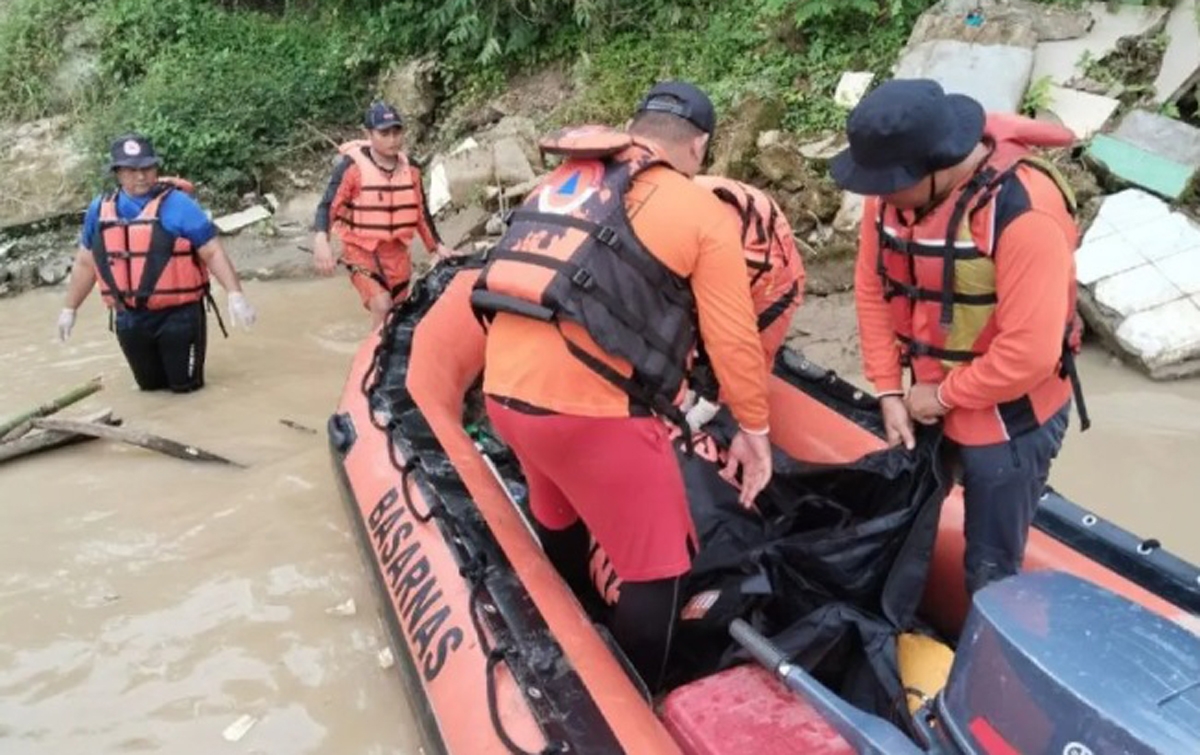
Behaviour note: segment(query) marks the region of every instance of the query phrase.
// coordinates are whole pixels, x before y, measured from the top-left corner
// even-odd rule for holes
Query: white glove
[[[57,325],[59,340],[63,342],[67,341],[71,333],[76,320],[76,309],[64,308],[60,313],[58,318]]]
[[[241,292],[230,292],[227,299],[228,307],[233,324],[248,330],[256,322],[256,310]]]
[[[698,397],[695,404],[686,414],[686,419],[693,432],[699,431],[702,427],[714,418],[720,410],[720,404],[709,402],[706,398]]]

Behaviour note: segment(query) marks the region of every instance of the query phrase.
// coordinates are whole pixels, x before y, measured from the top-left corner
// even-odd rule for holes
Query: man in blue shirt
[[[228,293],[229,312],[234,323],[249,329],[257,315],[243,294],[236,271],[217,238],[217,229],[190,195],[191,187],[184,181],[158,178],[159,158],[148,138],[134,133],[117,138],[111,146],[111,165],[120,189],[93,199],[87,211],[65,301],[58,323],[59,337],[65,342],[74,326],[76,311],[98,281],[106,304],[114,311],[115,333],[140,389],[189,392],[203,387],[206,334],[205,301],[211,302],[209,275],[215,276]]]

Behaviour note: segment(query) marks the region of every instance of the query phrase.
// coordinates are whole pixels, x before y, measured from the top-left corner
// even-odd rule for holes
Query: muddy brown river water
[[[385,636],[332,476],[323,427],[342,389],[350,357],[367,328],[366,318],[345,280],[251,282],[246,289],[261,314],[255,330],[210,343],[207,389],[188,397],[138,393],[94,297],[84,306],[72,341],[64,346],[52,340],[61,294],[43,291],[0,302],[0,416],[31,406],[95,375],[104,375],[105,388],[63,416],[111,406],[127,425],[184,440],[249,465],[241,470],[188,463],[101,440],[0,465],[0,755],[143,753],[417,754],[416,737],[396,669],[381,667]],[[1081,364],[1095,426],[1083,436],[1073,427],[1051,480],[1066,496],[1196,562],[1200,560],[1200,381],[1155,384],[1092,349]],[[234,742],[224,736],[239,719],[253,724]],[[282,418],[315,429],[315,435],[283,425]]]

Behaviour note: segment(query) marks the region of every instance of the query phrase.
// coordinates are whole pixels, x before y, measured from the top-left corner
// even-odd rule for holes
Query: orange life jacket
[[[103,300],[111,309],[158,310],[195,302],[205,298],[209,291],[209,273],[189,240],[180,236],[174,236],[163,227],[159,217],[162,204],[173,191],[178,190],[191,194],[194,187],[182,178],[162,178],[154,190],[154,195],[136,219],[123,220],[117,213],[117,192],[108,193],[101,201],[98,219],[98,238],[92,249],[96,272]]]
[[[741,222],[742,246],[750,279],[751,294],[758,320],[758,330],[762,332],[768,328],[796,301],[802,297],[802,287],[805,276],[802,262],[795,245],[792,229],[783,211],[771,196],[756,187],[725,177],[702,175],[693,179],[735,210]]]
[[[418,186],[419,176],[403,154],[399,155],[397,167],[389,172],[383,170],[369,157],[369,142],[360,139],[342,144],[338,151],[353,160],[360,173],[360,185],[358,194],[347,202],[335,220],[335,229],[347,240],[396,241],[408,244],[414,236],[419,223],[421,209],[419,203]]]
[[[674,273],[645,248],[632,229],[625,205],[625,196],[636,176],[651,167],[668,164],[624,133],[603,127],[584,127],[560,132],[540,142],[541,151],[567,158],[510,214],[508,230],[487,256],[487,262],[476,283],[470,302],[484,321],[498,313],[509,313],[555,324],[568,320],[579,324],[605,352],[632,364],[632,375],[625,376],[565,337],[569,351],[587,366],[628,394],[638,406],[658,412],[682,425],[685,421],[674,401],[681,391],[689,357],[697,336],[695,301],[687,280]]]
[[[907,224],[896,209],[879,202],[875,220],[879,241],[877,265],[904,362],[910,366],[918,382],[940,383],[948,370],[971,361],[986,352],[995,335],[994,313],[997,303],[994,254],[997,241],[1010,223],[1032,208],[1025,199],[1019,171],[1029,166],[1052,178],[1061,193],[1065,207],[1073,216],[1076,210],[1073,192],[1055,168],[1031,154],[1030,147],[1068,146],[1074,140],[1072,133],[1060,127],[1010,115],[989,115],[984,137],[994,150],[972,178],[912,225]],[[1076,290],[1073,280],[1068,293],[1068,316],[1063,325],[1064,341],[1060,379],[1071,379],[1084,429],[1089,424],[1072,357],[1078,348],[1078,319],[1075,314]],[[997,408],[1003,439],[1036,428],[1044,419],[1028,411],[1028,396]]]

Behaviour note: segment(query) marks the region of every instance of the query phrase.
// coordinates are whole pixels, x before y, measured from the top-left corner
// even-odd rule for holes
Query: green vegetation
[[[813,0],[789,5],[772,0],[763,0],[754,14],[743,5],[717,1],[701,12],[690,13],[672,26],[657,25],[654,35],[632,30],[583,43],[578,68],[588,85],[581,98],[565,111],[564,118],[618,122],[627,116],[637,97],[657,78],[672,77],[691,79],[708,89],[721,113],[728,113],[739,97],[749,93],[778,97],[785,106],[785,127],[807,133],[842,126],[846,112],[832,101],[839,76],[846,70],[871,70],[884,77],[906,39],[912,23],[929,2],[887,2],[882,10],[877,2],[856,3],[843,0]]]
[[[582,85],[581,94],[555,118],[621,122],[645,87],[660,77],[690,78],[708,89],[724,115],[747,93],[771,96],[783,103],[785,127],[808,133],[841,126],[846,113],[831,101],[838,78],[844,70],[871,70],[885,78],[916,17],[934,0],[751,0],[738,4],[717,0],[346,0],[337,4],[306,0],[11,0],[0,16],[0,121],[63,113],[72,115],[90,150],[100,157],[112,135],[132,128],[148,132],[167,156],[168,168],[227,194],[244,189],[291,148],[312,140],[315,126],[352,123],[372,92],[378,73],[397,60],[435,53],[442,99],[460,103],[498,90],[512,73],[557,60],[570,65]],[[79,75],[61,76],[68,48],[93,60]]]

